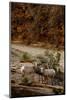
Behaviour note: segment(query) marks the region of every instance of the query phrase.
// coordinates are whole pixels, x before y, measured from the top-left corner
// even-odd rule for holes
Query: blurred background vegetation
[[[33,43],[39,43],[37,42],[44,43],[43,47],[46,43],[46,45],[52,44],[50,45],[57,47],[55,48],[59,48],[63,49],[64,47],[64,26],[65,28],[64,24],[66,23],[64,23],[65,19],[64,21],[65,15],[65,6],[61,5],[48,5],[42,4],[44,5],[38,4],[18,3],[11,3],[11,40],[14,41],[20,41],[21,43],[29,45]]]

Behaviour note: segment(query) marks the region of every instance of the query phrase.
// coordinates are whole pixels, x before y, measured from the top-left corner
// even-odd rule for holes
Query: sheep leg
[[[49,76],[47,76],[47,83],[48,85]]]
[[[46,83],[46,77],[44,75],[43,79],[44,77],[44,83]]]
[[[25,71],[23,71],[22,76],[23,78],[25,75]]]
[[[54,77],[52,77],[52,86],[54,83]]]
[[[43,76],[41,76],[42,78],[42,84],[43,82]]]
[[[43,75],[43,83],[45,83],[45,77]]]
[[[45,76],[45,82],[47,85],[48,81],[48,76]]]
[[[34,77],[35,79],[34,75],[35,75],[33,71],[32,78],[34,83]]]
[[[46,79],[44,75],[44,83],[46,83]]]
[[[40,81],[40,74],[39,76],[39,83]]]

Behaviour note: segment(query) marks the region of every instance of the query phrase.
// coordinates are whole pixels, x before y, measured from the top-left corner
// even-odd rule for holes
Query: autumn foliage
[[[11,40],[14,41],[22,41],[20,42],[28,44],[40,42],[47,43],[47,42],[51,44],[51,45],[55,45],[58,48],[62,47],[61,48],[61,49],[64,48],[64,32],[65,28],[64,24],[65,26],[64,20],[65,22],[64,18],[65,20],[65,6],[59,5],[53,5],[43,4],[39,4],[23,3],[16,3],[12,2],[11,5],[11,10],[10,8],[11,12]]]

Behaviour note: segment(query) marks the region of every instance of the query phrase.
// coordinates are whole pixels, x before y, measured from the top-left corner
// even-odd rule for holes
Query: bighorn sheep
[[[39,65],[41,66],[36,65],[38,66],[34,66],[34,72],[38,74],[39,74],[39,83],[41,79],[43,84],[43,82],[46,82],[47,83],[49,78],[53,79],[55,75],[55,70],[53,69],[48,69],[44,67],[46,66]]]

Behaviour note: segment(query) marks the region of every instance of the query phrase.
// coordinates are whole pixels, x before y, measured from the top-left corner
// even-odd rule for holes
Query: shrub
[[[43,63],[47,64],[49,68],[51,68],[55,69],[56,73],[57,71],[58,66],[59,67],[60,56],[61,56],[59,52],[53,52],[55,51],[51,52],[47,50],[45,51],[45,55],[41,56],[43,55],[38,55],[37,58],[38,59],[40,60],[41,64]]]
[[[64,94],[64,90],[54,88],[53,91],[54,93],[58,95],[59,94]]]
[[[43,56],[39,55],[38,54],[37,59],[39,59],[39,62],[42,63],[47,63],[47,59]]]
[[[56,70],[54,71],[57,71],[57,67],[59,67],[59,63],[61,54],[58,52],[54,53],[56,52],[49,52],[49,51],[45,53],[45,57],[46,55],[49,60],[48,62],[47,62],[50,67],[54,69]]]
[[[24,52],[21,56],[20,60],[23,61],[32,60],[32,59],[31,55],[26,52]]]
[[[22,84],[26,85],[30,85],[34,82],[32,80],[25,76],[24,76],[22,80]]]

